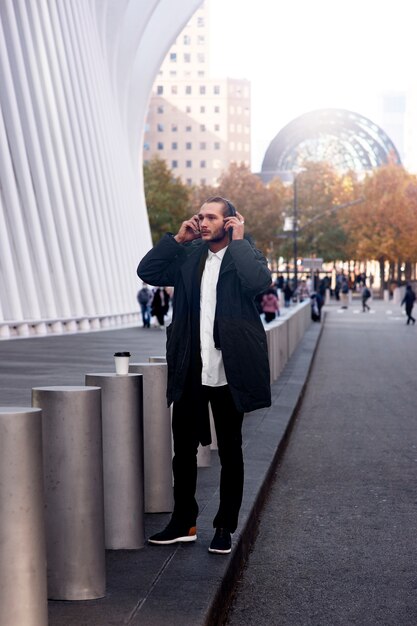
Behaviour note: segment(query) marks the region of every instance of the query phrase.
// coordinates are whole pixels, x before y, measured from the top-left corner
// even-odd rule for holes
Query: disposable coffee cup
[[[127,375],[129,372],[129,366],[130,356],[131,356],[130,352],[117,352],[114,354],[116,373],[118,375]]]

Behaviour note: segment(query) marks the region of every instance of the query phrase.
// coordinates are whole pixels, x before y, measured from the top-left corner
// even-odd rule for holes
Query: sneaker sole
[[[176,538],[169,540],[156,540],[148,539],[148,543],[156,545],[167,545],[176,543],[181,542],[193,542],[197,540],[197,535],[192,535],[194,536],[185,536]]]
[[[216,549],[208,548],[208,550],[210,553],[217,554],[227,554],[231,553],[231,548],[226,550],[222,550]]]

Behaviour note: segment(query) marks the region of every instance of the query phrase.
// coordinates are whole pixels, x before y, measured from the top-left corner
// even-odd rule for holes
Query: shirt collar
[[[222,260],[226,251],[228,246],[227,246],[215,253],[213,252],[209,249],[208,252],[208,260],[210,260],[214,257],[216,257]]]

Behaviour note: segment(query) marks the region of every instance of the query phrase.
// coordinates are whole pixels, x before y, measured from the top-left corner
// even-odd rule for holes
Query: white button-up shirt
[[[209,250],[201,280],[200,303],[200,333],[202,368],[202,384],[207,386],[216,387],[226,385],[227,383],[223,362],[221,350],[215,349],[213,334],[217,296],[216,291],[221,263],[227,248],[226,247],[215,253]]]

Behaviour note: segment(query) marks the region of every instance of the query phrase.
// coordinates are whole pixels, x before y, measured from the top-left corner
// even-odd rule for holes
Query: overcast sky
[[[211,28],[211,72],[213,76],[250,79],[252,87],[252,170],[258,171],[269,143],[284,125],[299,115],[315,109],[334,107],[352,110],[379,123],[380,94],[385,91],[403,90],[417,81],[417,3],[413,0],[287,0],[210,0]]]

